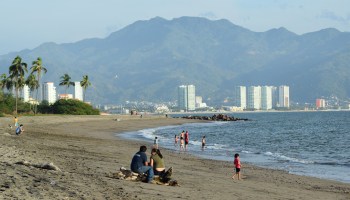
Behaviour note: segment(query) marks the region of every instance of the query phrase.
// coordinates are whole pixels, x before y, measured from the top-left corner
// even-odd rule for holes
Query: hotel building
[[[247,99],[248,103],[247,104],[247,108],[249,109],[260,110],[261,108],[261,86],[249,86],[248,88],[247,95],[248,93]]]
[[[273,89],[273,86],[262,86],[261,89],[261,109],[264,110],[271,110],[272,108],[272,101],[273,97],[272,93]]]
[[[289,108],[290,104],[289,95],[289,86],[281,85],[283,86],[279,86],[279,107]]]
[[[234,92],[234,106],[238,107],[242,109],[246,109],[247,107],[247,103],[246,99],[247,99],[246,87],[244,86],[236,86]]]
[[[43,89],[42,87],[43,96],[43,100],[49,101],[47,102],[50,104],[51,104],[55,103],[57,99],[56,96],[56,87],[55,87],[53,82],[47,82],[43,83]]]
[[[325,99],[316,99],[316,108],[318,109],[327,107],[326,106],[326,104]]]
[[[81,86],[79,81],[76,81],[74,86],[74,99],[76,99],[82,101],[83,101],[83,88]]]
[[[24,103],[25,102],[29,102],[30,98],[30,90],[28,86],[29,85],[24,85],[20,92],[20,97],[23,98]]]
[[[194,111],[195,109],[196,104],[195,93],[195,86],[193,85],[182,85],[178,87],[178,105],[180,110],[190,111]]]

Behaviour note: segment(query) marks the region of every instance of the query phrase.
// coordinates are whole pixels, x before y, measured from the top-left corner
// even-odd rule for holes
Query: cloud
[[[218,17],[212,12],[203,12],[205,13],[200,13],[199,16],[202,17],[203,17],[214,20],[214,19],[218,19]]]
[[[350,13],[348,13],[346,17],[340,16],[331,11],[327,10],[326,10],[324,11],[323,11],[319,17],[321,18],[330,19],[328,20],[336,21],[342,23],[350,23]]]

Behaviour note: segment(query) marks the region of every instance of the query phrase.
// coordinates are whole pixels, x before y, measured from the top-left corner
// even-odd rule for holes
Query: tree
[[[61,82],[59,84],[60,86],[64,86],[66,87],[65,92],[67,95],[67,89],[70,88],[68,87],[72,85],[73,86],[75,85],[74,82],[69,81],[71,80],[71,78],[68,74],[64,74],[64,75],[59,78],[61,78]]]
[[[6,88],[7,84],[8,76],[7,78],[6,74],[2,74],[1,76],[0,74],[0,85],[3,92],[4,94],[4,89]]]
[[[83,99],[85,103],[86,88],[87,89],[91,84],[91,82],[89,80],[88,75],[84,75],[83,78],[82,82],[81,80],[80,83],[80,84],[84,91],[83,90],[84,94],[83,92]]]
[[[32,62],[31,73],[32,74],[36,73],[36,78],[38,85],[39,86],[35,88],[36,90],[36,100],[38,101],[39,98],[38,97],[39,88],[41,84],[40,79],[42,75],[42,72],[45,73],[47,72],[47,69],[42,65],[42,61],[41,57],[38,57],[37,60],[36,60]],[[37,106],[35,106],[34,114],[35,113],[37,112]]]
[[[35,91],[33,90],[38,90],[39,86],[39,83],[34,74],[30,74],[27,78],[26,82],[25,80],[26,85],[28,85],[28,88],[29,86],[31,92]],[[34,108],[34,113],[36,113],[36,105]],[[30,105],[30,110],[31,108],[31,103]]]
[[[24,84],[24,76],[27,71],[27,64],[23,62],[22,61],[21,57],[17,56],[13,61],[11,66],[9,68],[9,76],[15,87],[16,97],[16,103],[15,114],[17,114],[18,97],[19,89],[23,88]]]

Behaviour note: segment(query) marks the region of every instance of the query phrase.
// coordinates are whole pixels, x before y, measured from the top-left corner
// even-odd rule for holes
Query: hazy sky
[[[138,20],[146,20],[158,16],[168,19],[177,18],[183,16],[199,16],[211,19],[227,19],[236,24],[254,31],[262,32],[274,28],[284,27],[293,32],[300,34],[311,32],[330,27],[336,28],[341,31],[350,32],[350,0],[0,0],[0,55],[13,51],[19,51],[27,48],[32,49],[45,42],[66,43],[78,41],[82,39],[97,37],[101,38]]]

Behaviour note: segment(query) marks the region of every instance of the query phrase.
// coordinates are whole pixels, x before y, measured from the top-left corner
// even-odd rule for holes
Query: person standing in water
[[[186,131],[185,136],[185,151],[187,151],[187,147],[189,142],[189,135],[188,131]]]
[[[206,142],[205,136],[203,136],[202,139],[202,150],[204,150]]]
[[[159,141],[158,137],[155,137],[154,142],[154,148],[158,149]]]
[[[180,151],[184,149],[184,145],[185,131],[182,131],[180,134]]]
[[[179,139],[177,135],[175,135],[175,137],[174,146],[177,147],[178,143],[178,139]]]

